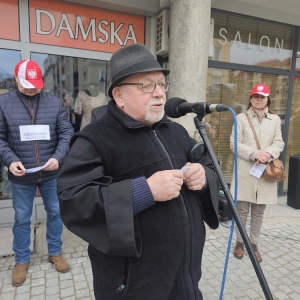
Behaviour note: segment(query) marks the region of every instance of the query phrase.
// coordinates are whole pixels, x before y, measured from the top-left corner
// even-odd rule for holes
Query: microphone
[[[175,97],[167,100],[165,106],[165,111],[166,115],[172,118],[178,118],[187,114],[188,113],[193,113],[205,115],[214,112],[220,112],[228,110],[228,107],[224,105],[220,104],[212,104],[207,102],[203,102],[189,103],[185,100],[181,98],[177,97]]]

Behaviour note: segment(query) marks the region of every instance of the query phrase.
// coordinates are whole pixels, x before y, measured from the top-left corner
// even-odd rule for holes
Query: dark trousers
[[[101,288],[103,284],[102,278],[101,277],[99,273],[100,260],[99,257],[98,252],[96,249],[89,245],[88,248],[88,253],[91,263],[92,270],[93,274],[93,284],[95,299],[98,300],[105,300],[104,296],[103,295],[103,289]]]

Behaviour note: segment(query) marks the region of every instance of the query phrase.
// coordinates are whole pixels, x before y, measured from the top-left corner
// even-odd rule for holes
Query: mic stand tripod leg
[[[195,125],[205,145],[214,167],[218,177],[231,211],[241,235],[247,250],[253,266],[267,300],[273,300],[273,298],[270,290],[259,263],[256,257],[245,228],[240,218],[239,214],[235,205],[229,189],[226,181],[223,175],[217,159],[212,148],[205,129],[205,124],[202,119],[203,119],[204,115],[198,115],[194,119]]]

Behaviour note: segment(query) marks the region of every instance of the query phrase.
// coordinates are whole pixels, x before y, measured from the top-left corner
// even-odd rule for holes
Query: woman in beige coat
[[[275,114],[270,110],[271,100],[269,87],[264,84],[257,84],[253,89],[250,95],[247,113],[251,120],[259,140],[261,149],[258,149],[253,132],[248,121],[245,113],[237,114],[237,125],[238,129],[237,133],[238,153],[238,193],[237,197],[238,203],[237,208],[244,226],[246,225],[247,217],[251,206],[250,237],[250,241],[258,261],[261,262],[262,258],[257,246],[263,221],[263,215],[267,204],[277,204],[277,182],[266,181],[263,176],[257,178],[249,173],[254,164],[264,164],[276,158],[278,158],[284,147],[281,130],[281,120],[279,116]],[[244,254],[244,244],[238,229],[236,229],[237,237],[237,242],[233,253],[236,258],[242,259]],[[230,139],[231,148],[234,152],[233,130]],[[231,192],[233,195],[234,187],[234,177],[231,183]]]

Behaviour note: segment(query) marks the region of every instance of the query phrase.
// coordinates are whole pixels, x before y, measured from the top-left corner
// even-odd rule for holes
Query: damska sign
[[[18,0],[0,0],[0,37],[1,39],[18,40],[20,39],[19,30],[19,21],[18,4]]]
[[[30,36],[31,42],[36,43],[99,51],[113,53],[122,46],[128,45],[134,43],[144,43],[144,36],[145,18],[143,17],[109,11],[71,4],[59,2],[52,0],[30,0]]]

